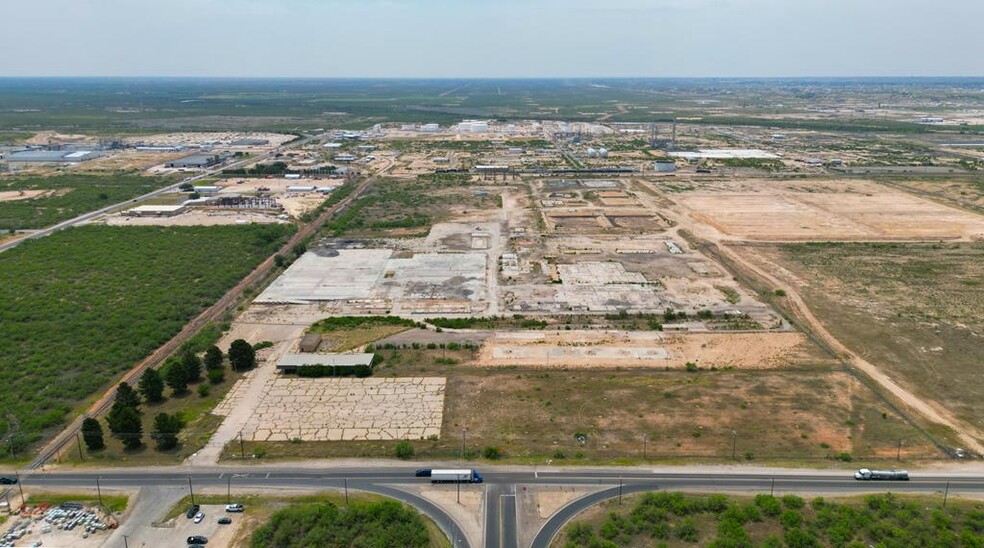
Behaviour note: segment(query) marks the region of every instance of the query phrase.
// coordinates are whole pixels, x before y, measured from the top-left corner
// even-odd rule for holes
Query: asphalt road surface
[[[516,486],[537,484],[599,486],[600,491],[572,502],[555,515],[540,529],[533,543],[534,548],[544,548],[569,519],[593,504],[623,494],[652,490],[690,490],[756,493],[771,492],[818,492],[848,495],[891,490],[892,492],[930,494],[948,490],[952,493],[984,493],[984,476],[954,475],[916,475],[912,480],[877,482],[854,480],[851,471],[831,472],[805,471],[801,473],[679,472],[654,472],[641,469],[622,471],[586,469],[580,470],[537,471],[509,470],[483,472],[487,486],[485,546],[489,548],[509,548],[517,546],[517,527]],[[97,476],[103,488],[132,488],[142,486],[188,486],[189,477],[195,486],[226,487],[231,474],[233,486],[296,489],[341,489],[345,487],[387,495],[411,504],[433,519],[459,547],[469,546],[461,527],[438,506],[398,487],[426,483],[428,479],[414,477],[415,468],[318,469],[277,466],[258,468],[240,468],[217,466],[189,470],[160,468],[150,469],[113,469],[98,471],[34,472],[20,477],[25,487],[34,486],[53,488],[86,488],[94,490]]]

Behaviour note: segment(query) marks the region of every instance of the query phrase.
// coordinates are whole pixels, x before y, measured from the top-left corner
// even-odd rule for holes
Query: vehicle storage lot
[[[241,524],[243,513],[226,513],[223,505],[202,505],[201,510],[205,512],[205,518],[201,523],[195,524],[193,520],[186,518],[183,513],[172,520],[158,524],[147,524],[135,529],[132,538],[128,539],[128,545],[132,548],[138,546],[154,547],[173,546],[187,546],[186,538],[193,535],[202,535],[208,538],[208,548],[231,546],[237,529]],[[232,518],[232,524],[226,525],[217,524],[218,517],[228,516]]]

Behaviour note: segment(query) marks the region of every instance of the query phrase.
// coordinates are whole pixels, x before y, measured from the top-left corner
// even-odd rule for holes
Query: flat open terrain
[[[939,403],[970,423],[982,424],[984,412],[979,404],[984,382],[980,366],[984,359],[984,346],[982,342],[984,293],[984,243],[881,244],[807,244],[755,249],[751,257],[775,267],[773,271],[788,278],[799,287],[809,306],[835,336],[847,346],[886,371],[909,390]]]
[[[472,459],[486,446],[499,446],[510,459],[538,462],[551,458],[585,463],[616,460],[638,461],[643,455],[643,434],[647,434],[646,456],[657,459],[696,457],[728,460],[734,448],[736,458],[777,460],[830,459],[844,452],[857,457],[894,458],[899,439],[903,439],[903,457],[932,457],[938,454],[933,446],[850,375],[820,364],[806,364],[784,371],[699,370],[694,372],[628,369],[545,370],[516,367],[486,369],[470,365],[474,351],[447,344],[445,348],[393,348],[377,346],[375,350],[383,359],[373,378],[446,377],[443,420],[439,440],[413,440],[419,458],[455,458],[460,454],[463,429]],[[290,442],[247,443],[247,451],[274,457],[353,456],[392,457],[394,442]],[[224,458],[239,458],[239,443],[234,441],[224,452]],[[583,445],[575,436],[585,434]]]
[[[243,430],[244,439],[256,441],[286,441],[296,439],[307,441],[377,440],[419,439],[440,434],[445,388],[445,378],[299,378],[295,376],[275,375],[269,378],[263,392]],[[236,389],[217,412],[222,413],[236,405],[242,391]]]
[[[44,430],[60,424],[74,407],[177,333],[185,323],[212,303],[276,249],[293,228],[282,224],[195,228],[123,228],[95,226],[71,229],[29,242],[0,255],[0,333],[0,384],[6,387],[0,394],[0,404],[6,410],[0,424],[0,434],[15,441],[4,445],[4,451],[24,449],[24,445],[37,440]]]
[[[713,227],[725,234],[753,240],[807,240],[830,239],[837,240],[890,239],[963,239],[984,237],[984,218],[881,185],[866,181],[803,181],[777,182],[763,180],[727,182],[714,188],[696,187],[693,191],[672,195],[672,199],[682,204],[696,220]]]

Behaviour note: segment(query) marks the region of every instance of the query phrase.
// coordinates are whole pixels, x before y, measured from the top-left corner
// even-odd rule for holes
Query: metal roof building
[[[39,150],[29,150],[20,152],[13,152],[6,157],[9,162],[40,163],[77,163],[101,156],[99,153],[90,151],[75,151],[61,150],[57,151]]]
[[[277,368],[282,371],[289,372],[295,371],[299,368],[309,366],[328,366],[349,368],[361,365],[371,366],[375,354],[368,353],[354,354],[323,354],[299,353],[297,354],[286,354],[278,361]]]
[[[170,168],[195,168],[200,169],[209,167],[220,163],[221,159],[219,155],[201,154],[195,154],[165,163],[165,167]]]

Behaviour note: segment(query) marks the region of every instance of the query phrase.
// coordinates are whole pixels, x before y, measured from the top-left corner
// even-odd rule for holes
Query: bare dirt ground
[[[123,214],[112,215],[105,218],[106,224],[113,226],[210,226],[257,223],[264,224],[288,222],[273,215],[243,211],[219,211],[209,212],[198,210],[192,210],[173,217],[147,217],[127,216]]]
[[[868,376],[911,411],[954,432],[966,448],[978,454],[984,454],[984,434],[978,426],[958,418],[942,402],[919,397],[913,392],[904,388],[883,369],[874,365],[863,356],[863,350],[850,349],[833,335],[807,305],[796,286],[782,277],[774,265],[767,265],[748,259],[748,248],[742,246],[724,245],[723,241],[729,239],[727,231],[705,221],[706,211],[692,209],[693,203],[687,204],[690,192],[662,194],[672,203],[667,211],[679,225],[706,241],[736,268],[763,282],[764,286],[785,292],[784,303],[798,324],[807,328],[845,361]],[[923,214],[938,208],[942,208],[944,221],[948,215],[964,222],[962,231],[950,232],[949,237],[959,238],[968,236],[967,227],[984,227],[984,219],[965,211],[949,208],[871,183],[855,181],[811,184],[803,181],[771,183],[780,187],[780,196],[792,188],[820,190],[830,193],[854,192],[861,188],[873,196],[881,194],[880,201],[884,202],[884,194],[897,195],[903,207],[895,208],[888,202],[883,206],[894,224],[881,224],[883,234],[900,238],[911,238],[913,234],[927,234],[938,224],[933,216]],[[796,230],[787,224],[771,225],[768,217],[760,217],[753,226],[761,231],[762,239],[784,241],[791,239],[781,229]],[[716,181],[710,184],[725,186],[720,191],[730,192],[736,185],[746,189],[743,193],[755,195],[751,181],[720,182]],[[726,214],[728,201],[703,198]],[[849,239],[870,240],[873,224],[867,227],[869,235],[858,234]],[[912,203],[921,213],[908,218],[904,215]],[[829,233],[814,231],[813,238],[836,239]],[[798,190],[793,193],[814,194],[809,190]],[[768,189],[769,180],[760,182]],[[699,196],[712,196],[718,193],[704,194]],[[848,217],[841,217],[845,221],[852,222]]]
[[[51,190],[18,190],[16,191],[0,191],[0,202],[6,202],[26,200],[45,197],[53,195],[57,191]]]
[[[728,184],[715,182],[716,188],[702,187],[694,191],[670,195],[669,198],[681,204],[693,219],[725,234],[751,240],[789,241],[826,239],[845,240],[913,239],[984,239],[984,219],[961,210],[939,204],[868,181],[811,181],[781,182],[762,180],[751,183],[740,181]]]
[[[741,369],[767,369],[788,367],[798,362],[823,359],[814,346],[800,333],[764,333],[676,334],[660,332],[584,331],[527,332],[497,332],[484,343],[474,366],[502,366],[521,365],[551,368],[619,368],[624,367],[681,368],[690,361],[702,367],[735,367]]]
[[[787,304],[794,314],[831,348],[850,364],[862,371],[906,406],[929,420],[952,429],[970,450],[978,454],[984,454],[984,434],[980,428],[956,417],[953,413],[938,401],[920,398],[911,391],[904,388],[881,368],[876,366],[838,340],[814,314],[793,284],[778,277],[772,272],[722,244],[719,248],[738,264],[747,269],[776,288],[785,291]]]

